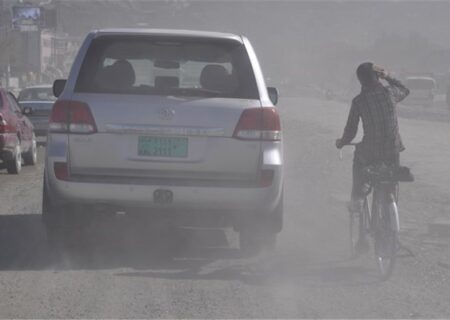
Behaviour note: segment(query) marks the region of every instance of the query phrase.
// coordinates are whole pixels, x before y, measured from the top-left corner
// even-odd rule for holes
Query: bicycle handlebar
[[[342,147],[349,146],[358,146],[356,145],[360,144],[360,142],[353,142],[346,144]],[[339,159],[342,160],[343,160],[343,154],[342,149],[344,148],[340,148],[339,151]]]
[[[356,146],[361,143],[359,142],[352,142],[344,145],[345,146]]]

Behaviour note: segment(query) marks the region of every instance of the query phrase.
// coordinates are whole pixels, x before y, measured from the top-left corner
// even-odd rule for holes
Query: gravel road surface
[[[286,174],[285,193],[285,227],[279,238],[278,250],[248,259],[239,258],[237,247],[237,237],[231,230],[215,229],[186,229],[179,232],[183,239],[183,248],[169,257],[161,253],[163,240],[148,226],[124,217],[92,229],[89,248],[65,253],[57,260],[47,248],[43,226],[40,221],[44,147],[40,148],[38,167],[25,167],[19,176],[8,175],[5,169],[0,169],[0,318],[280,318],[450,318],[450,233],[445,226],[450,217],[450,124],[445,121],[416,120],[410,110],[400,121],[401,130],[407,149],[402,156],[403,163],[411,167],[417,182],[401,185],[400,194],[401,240],[405,248],[390,280],[383,282],[378,280],[373,258],[370,253],[356,260],[349,260],[346,202],[349,196],[352,149],[344,150],[344,161],[340,161],[333,143],[343,128],[349,106],[338,102],[293,98],[285,98],[279,104],[284,127]]]

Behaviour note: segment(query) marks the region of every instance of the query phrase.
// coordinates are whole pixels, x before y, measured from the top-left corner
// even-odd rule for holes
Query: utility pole
[[[0,83],[4,73],[4,55],[5,49],[4,51],[3,47],[6,37],[4,27],[5,29],[4,9],[4,0],[0,0],[0,51],[0,71],[1,69],[0,76]],[[0,85],[3,86],[3,84]]]
[[[56,34],[58,34],[62,33],[62,26],[60,22],[61,22],[61,11],[62,9],[60,0],[54,0],[55,2],[56,17],[55,26]]]
[[[0,55],[1,77],[5,77],[5,87],[7,88],[9,87],[10,67],[10,48],[11,44],[10,37],[10,21],[9,16],[6,12],[7,8],[5,6],[5,0],[0,0]]]

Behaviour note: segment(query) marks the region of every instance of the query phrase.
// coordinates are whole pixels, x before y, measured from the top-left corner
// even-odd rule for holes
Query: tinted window
[[[26,89],[25,89],[20,92],[18,100],[21,101],[52,101],[56,100],[56,96],[55,98],[53,94],[52,88],[28,88]]]
[[[213,97],[225,97],[255,99],[259,98],[254,76],[248,56],[243,45],[236,42],[224,41],[210,41],[190,39],[137,37],[117,37],[105,36],[93,41],[81,69],[79,78],[76,85],[75,92],[97,93],[144,94]]]

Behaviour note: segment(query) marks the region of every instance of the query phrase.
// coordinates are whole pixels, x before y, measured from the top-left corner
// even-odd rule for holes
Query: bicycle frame
[[[363,209],[361,213],[354,212],[350,212],[350,241],[352,257],[355,257],[356,249],[355,234],[359,232],[359,239],[369,233],[374,241],[374,251],[376,263],[382,280],[388,279],[392,273],[395,264],[397,251],[399,247],[398,235],[400,227],[397,203],[398,199],[398,182],[395,178],[394,172],[390,166],[385,164],[380,164],[380,166],[376,165],[365,168],[365,175],[369,188],[365,196]],[[354,229],[356,221],[360,222],[357,230]],[[342,149],[340,152],[340,158],[342,161]],[[370,195],[372,200],[369,206]]]

